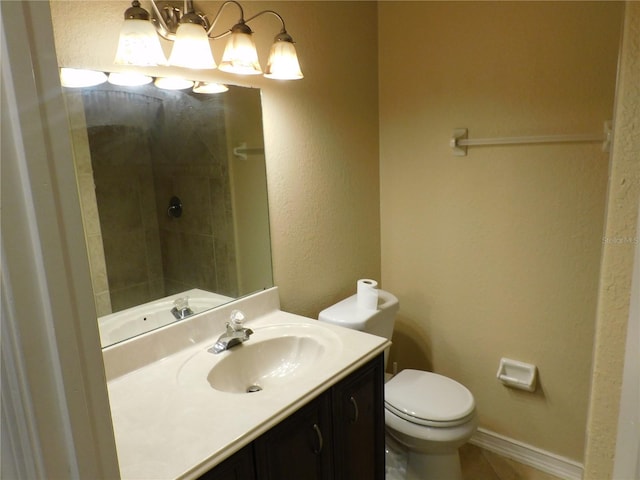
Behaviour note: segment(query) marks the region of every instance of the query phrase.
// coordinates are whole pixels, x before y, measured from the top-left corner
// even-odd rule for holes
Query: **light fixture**
[[[195,69],[215,69],[216,65],[211,50],[203,19],[193,12],[187,12],[181,19],[176,31],[175,40],[169,60],[169,65]]]
[[[105,73],[98,71],[69,68],[60,68],[60,74],[61,86],[69,88],[79,88],[96,86],[107,81],[107,76]]]
[[[115,58],[114,63],[120,65],[153,66],[162,65],[166,65],[166,60],[160,44],[159,39],[151,22],[149,14],[145,9],[141,8],[138,0],[132,0],[132,6],[125,11],[124,18],[120,33],[118,46]]]
[[[255,43],[252,37],[253,33],[243,20],[232,27],[229,40],[227,42],[219,68],[222,71],[244,75],[248,75],[263,74],[259,62]]]
[[[284,30],[274,38],[274,42],[271,48],[267,66],[264,76],[268,78],[284,80],[291,80],[304,78],[300,68],[295,48],[292,38]]]
[[[224,93],[230,89],[225,85],[217,83],[200,82],[196,82],[196,83],[193,89],[194,93],[207,94],[211,94]]]
[[[195,11],[192,0],[184,0],[183,10],[165,2],[160,10],[155,0],[150,0],[152,8],[153,22],[149,20],[149,14],[139,6],[139,2],[134,0],[131,7],[125,12],[125,22],[128,32],[135,26],[137,32],[143,28],[136,23],[145,23],[144,31],[154,27],[160,36],[174,43],[169,60],[169,65],[194,69],[211,69],[216,68],[208,39],[218,40],[229,36],[219,67],[221,71],[244,75],[253,75],[262,73],[251,28],[247,24],[263,14],[275,15],[281,22],[281,31],[276,37],[269,56],[265,77],[284,80],[303,79],[292,37],[286,32],[284,20],[276,11],[264,10],[245,20],[244,11],[240,3],[235,0],[225,0],[211,22],[205,15]],[[151,63],[151,55],[137,50],[136,44],[143,45],[141,33],[135,35],[127,33],[124,38],[128,41],[121,40],[123,55],[119,46],[116,62],[141,66],[162,65],[162,62]],[[232,4],[240,9],[240,20],[229,29],[217,35],[212,34],[224,8]]]
[[[121,86],[139,86],[148,84],[154,81],[152,77],[137,73],[131,72],[113,72],[108,75],[108,82],[111,84]]]

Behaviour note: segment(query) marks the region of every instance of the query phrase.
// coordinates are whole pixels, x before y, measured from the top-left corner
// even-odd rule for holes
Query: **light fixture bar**
[[[150,0],[152,6],[153,18],[153,23],[159,35],[166,39],[171,41],[175,40],[175,28],[173,32],[169,27],[164,18],[160,10],[154,0]],[[165,6],[165,9],[169,8],[169,6]]]
[[[239,8],[241,21],[245,22],[244,21],[244,11],[242,5],[238,2],[234,0],[227,0],[221,5],[216,14],[213,21],[211,22],[210,26],[207,30],[207,35],[214,40],[222,38],[231,34],[231,29],[227,30],[221,34],[216,36],[212,35],[213,30],[219,19],[222,12],[228,5],[233,4]]]

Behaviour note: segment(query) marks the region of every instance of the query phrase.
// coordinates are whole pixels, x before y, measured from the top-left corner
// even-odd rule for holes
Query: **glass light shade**
[[[194,83],[193,81],[180,78],[176,77],[157,77],[154,83],[156,87],[167,90],[181,90],[193,87]]]
[[[235,32],[231,34],[224,51],[222,60],[218,68],[222,71],[245,75],[261,74],[262,72],[259,62],[255,44],[251,33]]]
[[[111,72],[108,77],[108,82],[114,85],[123,86],[138,86],[145,85],[152,82],[153,78],[149,76],[137,73],[127,72]]]
[[[214,60],[206,31],[202,25],[191,23],[183,23],[178,26],[175,40],[169,60],[169,65],[194,69],[216,69],[216,64]]]
[[[197,82],[193,89],[193,93],[210,94],[222,93],[229,90],[227,86],[222,84],[216,83],[201,82]]]
[[[105,73],[97,71],[68,68],[61,68],[60,75],[61,84],[63,87],[74,88],[79,88],[95,86],[103,83],[107,81],[107,76]]]
[[[264,76],[268,78],[284,80],[289,80],[302,79],[303,75],[300,68],[294,44],[289,41],[276,40],[271,48],[267,66]]]
[[[154,26],[149,20],[133,19],[125,19],[121,29],[117,52],[114,60],[114,64],[123,65],[148,66],[166,65],[166,59],[163,52]]]

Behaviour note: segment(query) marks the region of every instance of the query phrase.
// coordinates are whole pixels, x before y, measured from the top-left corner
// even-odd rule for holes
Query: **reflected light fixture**
[[[108,76],[108,82],[111,84],[121,86],[139,86],[148,84],[154,81],[152,77],[137,73],[129,72],[111,72]]]
[[[74,88],[92,87],[103,83],[107,81],[107,76],[104,72],[89,70],[69,68],[60,68],[60,79],[62,87]]]
[[[254,75],[262,73],[251,28],[246,24],[265,14],[270,14],[277,17],[281,24],[281,31],[275,38],[269,57],[265,77],[274,79],[291,80],[303,78],[293,40],[286,30],[284,20],[276,11],[264,10],[245,20],[243,7],[235,0],[227,0],[223,2],[213,20],[209,21],[206,15],[195,11],[192,0],[185,0],[182,9],[165,2],[160,9],[154,0],[150,0],[152,11],[152,21],[148,12],[140,7],[138,0],[134,0],[131,7],[125,12],[125,18],[115,62],[121,64],[142,66],[163,65],[163,60],[152,56],[151,52],[155,47],[150,47],[142,41],[144,29],[146,36],[150,29],[162,37],[174,43],[168,64],[174,66],[193,69],[215,69],[216,64],[212,54],[210,42],[229,37],[219,67],[221,71],[243,75]],[[215,36],[213,32],[223,10],[230,5],[235,5],[240,11],[240,20],[230,28]],[[155,39],[161,52],[157,35]]]
[[[211,94],[224,93],[230,89],[225,85],[217,83],[200,82],[196,82],[196,83],[193,89],[194,93],[207,94]]]
[[[176,77],[157,77],[154,83],[156,87],[167,90],[181,90],[190,88],[194,86],[194,82],[190,80],[185,79]]]

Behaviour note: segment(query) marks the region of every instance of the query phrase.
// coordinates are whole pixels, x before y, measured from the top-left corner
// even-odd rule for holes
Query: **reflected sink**
[[[312,375],[319,362],[329,362],[341,348],[341,341],[335,333],[323,326],[306,324],[298,325],[289,324],[254,328],[254,333],[249,340],[217,355],[207,352],[199,352],[188,360],[178,374],[179,384],[200,384],[204,381],[213,389],[229,393],[250,393],[277,389],[292,385],[292,382],[303,381]]]

